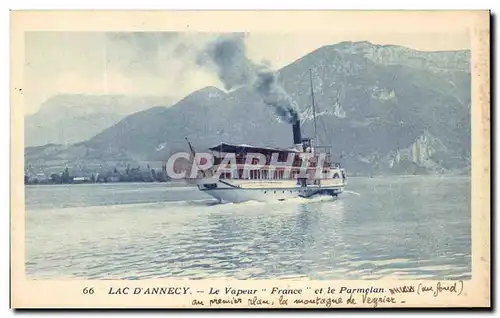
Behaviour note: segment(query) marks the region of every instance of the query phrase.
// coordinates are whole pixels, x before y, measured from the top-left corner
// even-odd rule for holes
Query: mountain
[[[306,92],[308,68],[312,69],[315,95],[320,111],[326,111],[327,115],[319,117],[319,138],[321,143],[332,144],[346,154],[346,162],[357,162],[358,156],[369,157],[385,155],[391,151],[408,147],[418,138],[427,134],[437,137],[446,148],[447,155],[439,159],[445,169],[454,169],[468,162],[470,155],[470,74],[468,65],[470,56],[469,51],[445,52],[419,52],[395,46],[381,46],[361,42],[357,43],[345,43],[321,48],[284,68],[280,72],[284,87],[299,105],[308,105],[310,97]],[[311,119],[304,124],[306,130],[312,133]],[[373,172],[375,162],[371,162],[366,169]],[[360,164],[356,164],[355,170],[363,169]],[[420,63],[414,63],[417,56]]]
[[[95,95],[61,94],[50,98],[42,104],[38,112],[25,117],[25,146],[38,146],[50,143],[71,144],[87,140],[103,130],[113,125],[126,116],[143,109],[156,105],[162,105],[169,106],[172,102],[169,98],[153,96],[141,96],[133,97],[117,95]]]
[[[351,42],[345,41],[329,47],[347,54],[354,54],[361,55],[376,63],[384,65],[401,65],[428,70],[434,72],[445,71],[453,71],[470,72],[470,50],[450,51],[419,51],[396,45],[374,45],[369,42]]]
[[[303,135],[314,135],[309,75],[312,71],[316,106],[319,143],[333,146],[336,161],[341,161],[352,174],[446,172],[466,169],[470,161],[470,51],[436,52],[421,52],[398,46],[382,46],[364,42],[343,42],[338,44],[322,47],[279,70],[279,81],[298,106],[302,120]],[[188,149],[184,137],[189,138],[198,151],[223,141],[284,147],[292,145],[291,125],[280,121],[272,109],[264,104],[259,96],[247,86],[228,93],[213,87],[208,87],[190,94],[170,108],[156,107],[130,115],[86,141],[60,151],[58,156],[72,152],[66,161],[90,164],[131,160],[135,163],[166,160],[171,152]],[[35,151],[30,160],[44,159]],[[81,149],[79,155],[74,149]]]

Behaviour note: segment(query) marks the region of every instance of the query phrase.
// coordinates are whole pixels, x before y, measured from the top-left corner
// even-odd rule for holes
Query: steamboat
[[[222,202],[238,203],[248,201],[281,201],[293,198],[310,198],[318,196],[327,196],[336,197],[342,193],[347,183],[346,170],[338,163],[332,162],[332,146],[321,146],[316,144],[317,138],[302,138],[299,118],[296,113],[292,120],[293,146],[288,148],[282,148],[255,146],[243,144],[235,144],[221,143],[210,148],[213,161],[209,169],[202,171],[194,181],[200,191],[204,192]],[[311,79],[311,93],[313,112],[315,136],[317,136],[316,127],[316,113]],[[188,141],[192,154],[195,155],[193,148]]]

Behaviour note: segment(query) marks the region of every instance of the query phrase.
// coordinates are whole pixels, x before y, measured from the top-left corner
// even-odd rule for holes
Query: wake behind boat
[[[210,148],[211,154],[209,159],[198,156],[188,141],[199,174],[188,182],[196,184],[199,190],[208,194],[222,202],[267,201],[283,200],[300,197],[309,198],[321,195],[336,197],[343,192],[347,182],[346,173],[339,163],[331,162],[331,146],[316,146],[316,139],[310,138],[302,138],[301,133],[300,121],[296,112],[292,119],[292,127],[294,146],[286,149],[238,144],[221,143]],[[316,117],[313,92],[311,83],[315,130],[316,136]]]

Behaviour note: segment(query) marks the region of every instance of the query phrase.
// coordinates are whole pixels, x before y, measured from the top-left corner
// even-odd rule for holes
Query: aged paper
[[[213,308],[490,307],[490,33],[489,11],[13,11],[11,21],[11,308],[87,308],[98,307],[133,308]],[[332,141],[343,168],[333,165],[319,192],[315,182],[289,185],[281,174],[271,177],[262,169],[238,181],[223,173],[222,180],[189,185],[173,179],[162,151],[196,153],[221,142],[240,153],[254,143],[280,149],[293,145],[310,152],[296,127],[302,127],[302,137],[316,135],[321,143]],[[271,196],[277,203],[253,202]],[[241,111],[229,118],[236,104]],[[301,118],[295,126],[294,114]]]

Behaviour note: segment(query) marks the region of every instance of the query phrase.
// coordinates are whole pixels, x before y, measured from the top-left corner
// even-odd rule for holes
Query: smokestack
[[[293,123],[293,134],[294,144],[297,145],[301,144],[302,142],[301,132],[300,125],[300,120],[296,119]]]

